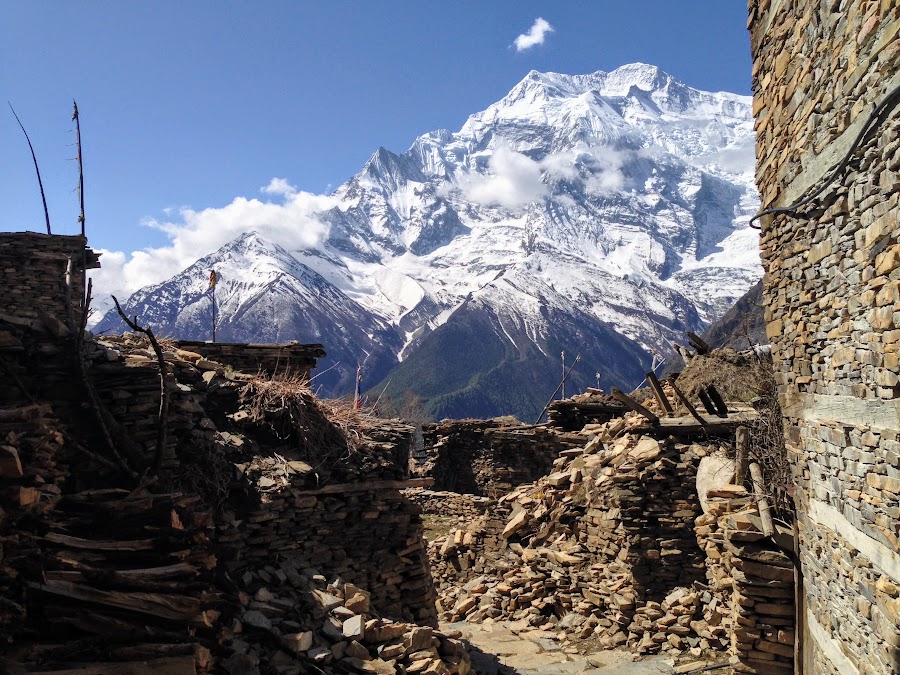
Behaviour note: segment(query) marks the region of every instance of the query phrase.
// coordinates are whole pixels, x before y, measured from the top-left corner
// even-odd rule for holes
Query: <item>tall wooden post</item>
[[[561,400],[566,399],[565,390],[566,369],[565,364],[565,352],[562,350],[561,355],[562,368]]]

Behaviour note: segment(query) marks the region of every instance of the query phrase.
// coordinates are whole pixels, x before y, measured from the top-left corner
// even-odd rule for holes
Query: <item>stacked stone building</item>
[[[765,271],[764,298],[790,462],[794,473],[802,576],[798,596],[799,662],[804,673],[900,673],[900,292],[900,4],[894,0],[751,0],[749,7],[757,142],[757,181],[764,209],[783,208],[806,201],[789,212],[774,212],[762,218],[761,246]]]

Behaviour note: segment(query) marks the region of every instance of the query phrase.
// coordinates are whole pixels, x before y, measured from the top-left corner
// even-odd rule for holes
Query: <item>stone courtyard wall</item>
[[[578,447],[584,442],[580,437],[545,426],[531,425],[504,426],[499,420],[449,420],[440,423],[423,425],[424,449],[425,461],[414,467],[415,474],[434,478],[434,489],[496,498],[506,494],[518,485],[531,482],[550,472],[563,451]]]
[[[796,490],[802,582],[798,620],[802,666],[805,673],[900,673],[900,310],[900,105],[889,110],[857,147],[854,141],[866,126],[874,108],[900,86],[900,2],[854,0],[750,0],[749,7],[757,144],[756,178],[764,208],[789,206],[823,184],[843,157],[852,150],[851,161],[817,197],[793,214],[762,218],[761,248],[765,272],[764,297],[767,325]]]

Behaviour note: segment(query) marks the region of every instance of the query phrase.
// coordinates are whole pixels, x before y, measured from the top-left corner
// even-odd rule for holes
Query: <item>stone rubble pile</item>
[[[438,596],[438,610],[441,621],[508,622],[511,628],[570,643],[589,638],[608,648],[627,647],[644,654],[659,653],[696,658],[713,653],[730,652],[735,672],[764,673],[788,672],[793,659],[793,566],[779,546],[790,546],[789,533],[780,529],[775,541],[762,539],[756,502],[744,486],[732,485],[734,466],[731,430],[723,427],[703,433],[685,423],[656,429],[641,415],[629,413],[602,423],[587,423],[582,429],[583,448],[564,451],[549,475],[502,496],[491,510],[430,543],[429,550]],[[653,412],[661,413],[652,399],[642,403]]]
[[[693,533],[694,520],[701,512],[694,485],[697,462],[709,452],[718,449],[718,442],[691,443],[626,431],[629,426],[640,426],[641,421],[630,415],[602,424],[589,424],[583,431],[584,448],[568,451],[556,462],[555,471],[532,485],[524,486],[501,498],[492,513],[430,544],[433,574],[438,585],[440,617],[446,621],[509,620],[515,625],[551,631],[562,639],[583,639],[594,635],[609,647],[631,644],[646,653],[691,651],[696,654],[722,645],[703,625],[700,606],[709,600],[702,554]]]
[[[385,619],[372,607],[370,592],[337,578],[328,583],[328,579],[311,568],[301,569],[289,562],[276,566],[270,565],[246,570],[239,579],[241,611],[224,634],[233,653],[222,665],[229,672],[272,671],[286,675],[310,672],[374,673],[380,675],[414,674],[431,675],[467,674],[472,672],[470,659],[464,643],[457,639],[458,635],[440,631],[435,628]]]

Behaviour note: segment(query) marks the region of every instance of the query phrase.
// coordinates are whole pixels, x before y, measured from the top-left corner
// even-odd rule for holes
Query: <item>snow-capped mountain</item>
[[[403,155],[379,148],[361,170],[332,195],[335,206],[317,215],[329,232],[317,247],[296,250],[268,242],[264,231],[240,237],[172,279],[134,294],[126,308],[171,335],[201,339],[209,336],[207,274],[214,267],[220,274],[220,339],[322,341],[331,358],[319,370],[340,362],[322,381],[328,393],[345,394],[359,361],[369,385],[390,383],[387,396],[409,389],[422,396],[433,415],[536,414],[560,379],[560,352],[582,355],[568,386],[595,384],[595,371],[602,374],[601,385],[635,386],[649,366],[651,352],[670,353],[671,342],[717,318],[761,276],[756,233],[746,225],[759,203],[753,181],[753,132],[750,97],[695,90],[653,66],[632,63],[612,71],[574,76],[532,71],[501,100],[469,118],[458,132],[436,131],[420,136]],[[98,328],[115,326],[116,318],[107,316]]]

